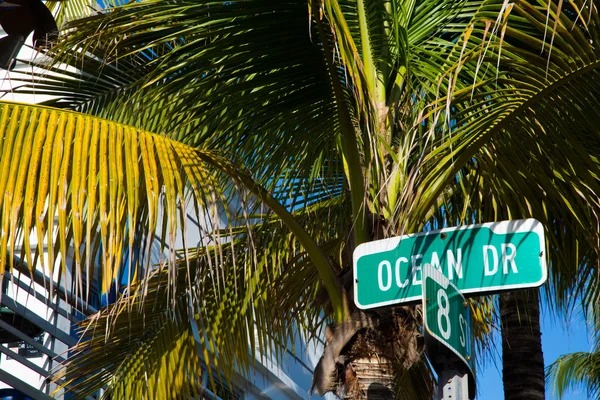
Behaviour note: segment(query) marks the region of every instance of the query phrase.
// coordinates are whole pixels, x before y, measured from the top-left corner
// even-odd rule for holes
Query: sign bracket
[[[452,364],[445,363],[439,370],[438,385],[438,400],[468,400],[472,397],[469,396],[469,381],[468,374],[460,371]]]

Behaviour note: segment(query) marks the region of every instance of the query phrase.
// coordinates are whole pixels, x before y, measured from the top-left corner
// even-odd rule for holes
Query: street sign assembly
[[[470,295],[489,294],[502,291],[541,286],[547,279],[547,272],[544,231],[541,223],[534,219],[526,219],[456,227],[407,235],[370,242],[357,246],[353,255],[354,281],[354,297],[356,305],[363,310],[395,304],[416,303],[422,299],[423,265],[428,264],[441,270],[446,277],[457,286],[461,293]]]
[[[440,379],[440,398],[465,399],[475,397],[474,356],[471,329],[471,315],[468,303],[459,291],[439,269],[427,264],[423,268],[423,282],[424,288],[422,300],[423,310],[424,334],[427,352],[432,364],[439,376],[444,378]],[[452,384],[446,385],[449,378]]]

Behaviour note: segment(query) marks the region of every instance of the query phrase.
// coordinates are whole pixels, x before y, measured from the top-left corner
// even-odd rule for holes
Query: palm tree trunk
[[[500,298],[500,305],[502,332],[503,366],[503,381],[505,400],[543,400],[545,396],[544,363],[541,342],[539,307],[539,289],[530,289],[529,290],[502,294]]]
[[[418,328],[421,323],[419,315],[413,307],[398,307],[392,312],[382,315],[356,311],[351,318],[332,329],[328,329],[325,351],[314,372],[312,390],[319,395],[334,391],[339,398],[357,400],[362,399],[379,400],[396,398],[395,389],[398,376],[412,367],[422,359],[423,349],[422,336]],[[424,393],[429,388],[423,388]]]
[[[373,400],[387,400],[395,398],[394,387],[394,381],[395,369],[393,360],[387,357],[379,355],[374,355],[369,357],[354,358],[346,365],[342,380],[342,386],[344,393],[338,393],[342,398],[360,400],[364,399]]]

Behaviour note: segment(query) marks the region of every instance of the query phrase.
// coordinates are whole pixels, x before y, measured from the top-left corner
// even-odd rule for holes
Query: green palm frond
[[[114,110],[116,101],[126,95],[131,95],[139,89],[136,85],[144,77],[144,73],[148,68],[147,59],[140,57],[132,57],[127,60],[122,60],[118,65],[102,63],[102,54],[92,53],[87,53],[82,55],[77,64],[71,64],[68,69],[63,66],[44,65],[43,72],[22,71],[22,75],[12,78],[15,87],[5,91],[23,94],[39,94],[53,96],[50,100],[44,101],[45,105],[73,110],[111,119],[116,122],[125,123],[143,129],[153,131],[161,131],[149,129],[153,126],[139,123],[146,119],[133,120],[132,113],[120,114]],[[33,68],[37,67],[35,60],[20,60]]]
[[[554,385],[554,389],[559,398],[562,398],[568,389],[572,389],[580,386],[586,388],[589,398],[597,398],[600,394],[600,352],[578,352],[564,355],[560,357],[552,364],[548,367],[547,374],[553,381]]]
[[[191,271],[183,265],[174,286],[175,307],[166,304],[171,302],[165,297],[165,288],[171,274],[168,269],[156,270],[148,277],[144,288],[138,283],[132,285],[130,296],[124,297],[84,322],[79,330],[80,342],[72,350],[72,357],[54,373],[54,380],[64,379],[64,385],[82,395],[91,394],[107,386],[109,390],[108,394],[122,398],[176,398],[178,393],[189,391],[196,393],[201,392],[202,368],[200,364],[200,354],[204,354],[209,371],[218,366],[220,373],[230,373],[233,367],[226,363],[216,363],[215,351],[224,350],[213,345],[212,337],[202,336],[199,340],[204,346],[199,353],[192,327],[189,309],[189,281],[185,275]],[[161,381],[173,383],[167,390]],[[207,288],[212,286],[211,279],[205,279]],[[172,389],[174,393],[163,392]],[[227,334],[231,341],[231,331]]]
[[[168,98],[176,96],[185,98],[190,109],[195,111],[196,118],[210,125],[218,122],[213,131],[227,130],[245,120],[249,129],[268,133],[285,129],[301,134],[300,126],[308,129],[320,124],[332,125],[333,106],[320,48],[311,43],[305,5],[300,1],[279,2],[277,7],[265,0],[254,0],[240,3],[234,7],[225,3],[213,2],[179,1],[173,4],[156,1],[129,4],[106,14],[74,22],[61,48],[65,50],[80,47],[87,51],[107,53],[109,62],[116,57],[120,60],[142,53],[153,67],[142,82],[146,85],[161,81],[163,85],[152,93],[151,98]],[[198,143],[202,138],[179,138],[192,144]],[[303,122],[301,115],[320,115]],[[279,114],[282,118],[272,119],[266,112]],[[103,32],[99,35],[95,33],[100,25]],[[248,109],[262,103],[262,108]],[[218,20],[209,15],[221,15]],[[241,63],[242,59],[253,61]],[[107,46],[113,40],[115,44]]]
[[[0,206],[3,235],[1,251],[11,256],[2,258],[2,268],[12,268],[13,257],[18,250],[31,267],[40,258],[44,272],[52,275],[57,267],[64,273],[71,267],[75,292],[86,298],[94,271],[98,268],[104,293],[108,291],[120,268],[136,271],[136,278],[129,285],[121,302],[92,318],[77,350],[82,352],[65,366],[65,383],[73,385],[78,392],[90,393],[106,384],[119,391],[122,383],[139,394],[148,387],[144,384],[130,388],[132,377],[146,376],[150,386],[172,374],[185,381],[182,388],[195,387],[197,364],[191,363],[188,370],[176,363],[165,366],[157,361],[185,348],[190,361],[197,356],[186,327],[185,308],[172,315],[164,310],[190,302],[197,322],[208,336],[200,339],[206,364],[232,379],[235,370],[246,372],[256,358],[249,356],[276,350],[295,336],[292,324],[302,314],[302,321],[342,319],[347,307],[332,266],[344,246],[322,247],[331,254],[326,254],[310,236],[335,242],[349,222],[336,216],[345,214],[335,197],[316,202],[309,193],[299,190],[305,197],[296,200],[306,205],[296,217],[245,172],[214,151],[196,149],[160,136],[88,115],[40,106],[2,103],[1,159],[4,195]],[[195,208],[206,212],[210,222],[198,253],[179,260],[174,248],[176,234],[185,235],[185,228],[177,228],[176,220],[184,218],[188,195],[193,195]],[[292,271],[297,263],[306,263],[314,276],[299,300],[284,308],[273,285],[286,270],[282,264],[285,259]],[[170,249],[163,269],[153,273],[150,256],[158,229],[162,229],[161,251],[166,244]],[[322,285],[328,294],[327,315],[318,315],[320,309],[310,309],[311,300]],[[122,257],[126,250],[139,252],[136,264],[123,265]],[[261,218],[255,211],[263,203],[278,215],[275,219],[268,213]],[[242,207],[232,213],[227,206],[241,195]],[[118,335],[124,342],[108,345],[113,335]],[[30,235],[38,236],[38,244],[31,249]],[[41,261],[45,242],[49,257]],[[99,332],[105,332],[100,341],[93,341]],[[245,187],[252,195],[245,194],[236,185]],[[131,323],[146,331],[131,330]],[[109,359],[127,361],[104,364]],[[69,259],[71,250],[74,254],[72,268]],[[329,277],[320,276],[319,270],[326,271]],[[322,182],[320,188],[329,188],[330,184]],[[266,223],[248,225],[252,220]]]
[[[180,1],[176,3],[150,2],[134,3],[103,14],[76,21],[70,25],[62,43],[49,54],[62,65],[49,68],[50,73],[34,74],[15,92],[44,94],[58,96],[44,104],[82,111],[161,134],[190,145],[221,149],[226,148],[235,161],[251,168],[260,184],[272,189],[278,183],[277,176],[286,176],[286,184],[297,179],[313,183],[315,176],[340,177],[344,172],[337,144],[339,130],[334,99],[322,49],[316,32],[310,33],[311,24],[306,15],[306,4],[301,1],[278,2],[271,13],[272,3],[265,0],[243,1],[243,6],[214,2]],[[65,63],[78,72],[65,72]],[[221,15],[219,20],[211,19],[211,15]],[[290,148],[297,156],[289,157]]]
[[[197,365],[199,356],[212,381],[215,377],[235,384],[238,375],[250,378],[251,369],[260,357],[271,354],[278,358],[283,356],[289,343],[294,343],[299,332],[295,327],[300,326],[314,338],[322,328],[322,324],[331,320],[331,306],[315,307],[314,300],[322,284],[301,244],[285,225],[278,218],[268,218],[265,222],[231,228],[236,239],[216,247],[203,247],[189,253],[186,261],[179,262],[176,285],[168,286],[168,280],[172,273],[166,268],[153,272],[146,285],[133,284],[129,295],[84,323],[81,329],[80,344],[72,350],[75,354],[54,378],[64,378],[64,385],[74,384],[70,389],[82,393],[92,393],[107,384],[115,390],[125,386],[131,398],[138,398],[156,383],[155,375],[171,381],[177,379],[185,382],[178,386],[194,387],[198,373],[167,370],[169,366],[162,366],[160,360],[186,350],[191,366]],[[328,215],[330,206],[314,207],[317,218],[306,219],[307,215],[297,215],[298,220],[310,234],[326,231],[321,225],[339,224],[342,220]],[[188,344],[184,349],[174,350],[179,335],[188,335],[191,314],[198,331],[197,348]],[[331,259],[339,257],[339,246],[329,246],[325,243],[321,246]],[[165,292],[170,289],[174,290],[175,308],[167,307],[170,302]],[[330,229],[332,236],[340,230]],[[298,279],[303,279],[303,285],[297,285]],[[281,296],[282,291],[290,295]]]
[[[106,388],[104,398],[120,398],[124,399],[145,398],[153,399],[185,397],[190,398],[197,398],[203,391],[202,379],[203,371],[198,354],[197,346],[187,312],[176,312],[184,307],[180,306],[175,308],[174,315],[152,312],[151,308],[144,313],[130,313],[116,317],[110,314],[113,310],[95,316],[92,322],[83,327],[92,330],[82,333],[83,342],[73,349],[74,353],[55,373],[54,379],[65,378],[64,385],[70,385],[69,390],[76,391],[77,395],[83,397],[95,394],[100,389]],[[153,302],[159,301],[154,295],[155,289],[149,296]],[[110,322],[110,330],[104,330],[106,323],[106,317]],[[95,357],[82,357],[92,351]],[[163,382],[169,382],[168,388]]]
[[[559,398],[562,398],[569,389],[574,389],[580,387],[586,389],[589,398],[595,398],[600,396],[600,320],[597,307],[598,303],[593,303],[584,317],[587,317],[588,325],[592,330],[593,345],[590,352],[579,352],[562,355],[554,362],[546,368],[546,379],[548,383],[552,384],[555,392]]]
[[[501,1],[488,1],[470,23],[473,29],[462,37],[448,59],[450,70],[442,75],[443,81],[440,85],[440,105],[428,117],[445,123],[437,129],[431,128],[427,134],[435,149],[427,153],[422,162],[412,166],[417,188],[428,188],[414,197],[406,196],[410,203],[418,206],[411,209],[410,219],[415,224],[406,229],[413,231],[423,225],[424,217],[449,188],[454,185],[471,186],[480,198],[470,198],[469,214],[482,221],[535,217],[547,225],[552,276],[558,303],[568,299],[568,291],[583,273],[576,266],[591,267],[590,260],[597,259],[597,221],[600,166],[594,149],[598,148],[598,131],[593,122],[599,117],[596,96],[600,54],[593,43],[600,29],[595,8],[581,16],[586,24],[565,5],[559,16],[560,24],[555,24],[555,14],[550,15],[548,26],[541,5],[523,2],[504,9]],[[458,215],[446,215],[452,224],[460,223],[464,212],[457,207]],[[472,183],[465,182],[464,177],[471,175]]]

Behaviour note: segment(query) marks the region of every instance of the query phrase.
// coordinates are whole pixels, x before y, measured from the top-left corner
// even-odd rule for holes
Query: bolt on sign
[[[456,227],[395,237],[366,243],[357,246],[353,255],[354,281],[354,301],[361,310],[396,304],[420,302],[423,290],[423,265],[429,264],[438,269],[465,295],[481,295],[517,289],[541,286],[547,280],[547,272],[544,231],[541,223],[534,219],[525,219]]]

